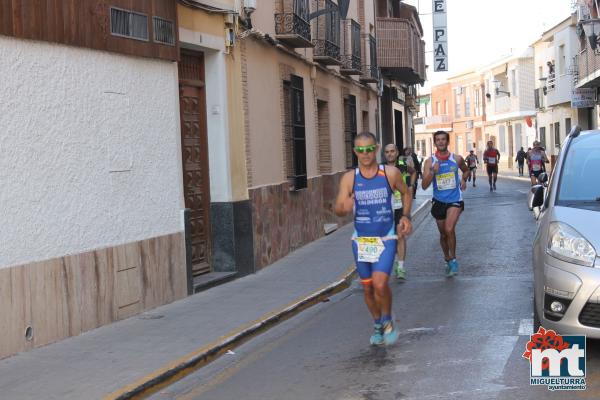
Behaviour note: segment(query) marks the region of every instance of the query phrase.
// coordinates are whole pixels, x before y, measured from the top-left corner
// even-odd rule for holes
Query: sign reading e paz
[[[448,71],[448,48],[447,13],[447,7],[446,0],[433,0],[432,16],[433,18],[433,46],[434,68],[434,72],[443,71]]]

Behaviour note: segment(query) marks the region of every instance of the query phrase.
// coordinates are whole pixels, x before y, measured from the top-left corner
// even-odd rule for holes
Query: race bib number
[[[488,157],[488,164],[491,165],[495,165],[497,160],[496,157]]]
[[[542,169],[540,164],[536,163],[534,164],[532,164],[532,170],[536,172],[540,171]]]
[[[365,262],[374,263],[379,261],[379,259],[385,248],[382,239],[379,237],[359,237],[355,239],[357,243],[358,247],[358,262]]]
[[[396,210],[400,209],[403,207],[402,200],[402,196],[400,191],[395,191],[393,197],[393,209]]]
[[[441,191],[447,190],[451,190],[456,188],[456,184],[455,173],[453,172],[448,172],[450,173],[445,173],[436,175],[436,177],[437,189]]]

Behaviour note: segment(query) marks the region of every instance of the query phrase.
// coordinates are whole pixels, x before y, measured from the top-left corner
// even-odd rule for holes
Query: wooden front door
[[[182,52],[179,67],[181,136],[183,171],[183,183],[185,202],[185,207],[190,210],[189,214],[190,238],[192,258],[192,267],[194,275],[210,272],[210,195],[206,111],[206,95],[204,81],[204,58],[202,53]]]

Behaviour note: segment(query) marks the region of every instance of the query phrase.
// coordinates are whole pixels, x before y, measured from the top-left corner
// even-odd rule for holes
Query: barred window
[[[286,170],[289,180],[292,182],[294,191],[308,187],[307,186],[306,137],[305,132],[305,120],[304,99],[303,78],[292,74],[290,81],[284,81],[284,101],[286,125],[285,140],[286,144],[287,160]]]
[[[110,8],[111,16],[111,34],[115,36],[120,36],[145,41],[149,41],[148,24],[148,17],[144,14],[112,7]]]

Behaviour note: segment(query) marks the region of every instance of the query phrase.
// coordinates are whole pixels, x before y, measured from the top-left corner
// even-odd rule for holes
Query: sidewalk
[[[524,176],[519,176],[518,169],[516,168],[500,168],[498,173],[498,177],[503,178],[530,182],[530,179],[528,175],[527,166],[525,166],[524,169]]]
[[[347,287],[354,275],[349,240],[353,227],[349,224],[328,236],[307,245],[261,271],[142,314],[41,348],[34,349],[0,361],[0,391],[2,398],[23,400],[54,399],[67,400],[128,398],[137,392],[186,372],[186,368],[197,368],[260,332]],[[413,206],[414,225],[428,213],[429,192],[419,191]]]

